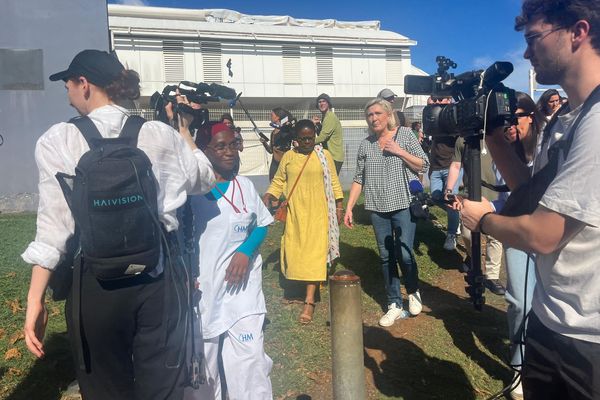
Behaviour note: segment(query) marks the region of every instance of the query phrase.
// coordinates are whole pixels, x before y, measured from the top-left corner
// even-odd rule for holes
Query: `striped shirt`
[[[391,212],[408,208],[410,203],[411,197],[409,190],[409,182],[414,179],[418,179],[417,174],[408,167],[400,157],[382,151],[375,135],[371,135],[362,141],[359,147],[357,157],[357,166],[354,181],[363,186],[365,197],[365,209],[378,212]],[[420,172],[425,173],[429,167],[429,162],[428,158],[410,129],[405,127],[399,127],[394,139],[400,147],[423,160],[423,166]]]

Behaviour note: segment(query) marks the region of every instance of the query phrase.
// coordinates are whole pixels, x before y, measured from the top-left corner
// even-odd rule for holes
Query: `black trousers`
[[[185,319],[181,324],[169,323],[165,332],[164,315],[181,316],[181,308],[186,306],[185,301],[179,308],[176,301],[168,301],[169,309],[165,309],[165,291],[169,282],[161,276],[152,278],[144,274],[125,281],[107,283],[99,281],[83,266],[81,287],[81,323],[83,347],[77,345],[74,322],[72,313],[73,293],[67,300],[66,308],[67,324],[76,367],[78,350],[82,349],[88,367],[86,371],[77,368],[77,377],[84,400],[149,400],[182,399],[186,373],[183,343],[184,343]]]
[[[533,400],[600,399],[600,344],[578,340],[557,333],[544,326],[534,313],[530,313],[527,330],[524,364],[522,374],[524,396],[525,400]]]

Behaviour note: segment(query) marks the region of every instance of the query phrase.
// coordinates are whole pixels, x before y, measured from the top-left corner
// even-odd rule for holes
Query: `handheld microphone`
[[[409,190],[412,195],[413,195],[424,192],[424,188],[422,184],[419,180],[411,180],[409,183]]]

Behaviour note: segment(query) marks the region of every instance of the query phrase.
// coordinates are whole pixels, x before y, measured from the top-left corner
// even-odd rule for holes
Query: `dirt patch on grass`
[[[464,275],[456,270],[445,270],[430,284],[421,282],[421,291],[424,304],[423,311],[419,316],[398,321],[392,327],[384,328],[377,325],[382,313],[365,312],[363,317],[364,327],[364,355],[368,399],[381,399],[382,395],[391,398],[418,399],[474,399],[486,397],[495,391],[489,388],[491,381],[496,381],[493,386],[498,386],[511,375],[501,361],[506,344],[502,339],[506,329],[504,298],[489,294],[483,312],[475,311],[465,291]],[[314,376],[314,383],[303,396],[287,397],[300,400],[315,399],[329,400],[333,398],[332,393],[331,370]],[[464,368],[465,363],[472,364],[473,368]]]

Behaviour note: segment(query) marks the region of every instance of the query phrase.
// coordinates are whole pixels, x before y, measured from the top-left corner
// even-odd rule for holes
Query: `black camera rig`
[[[405,92],[409,94],[429,95],[433,97],[451,97],[455,102],[447,104],[428,104],[423,110],[423,129],[430,136],[463,136],[465,140],[465,159],[469,170],[468,191],[470,200],[481,201],[481,159],[480,142],[485,132],[491,132],[494,128],[515,123],[516,98],[514,90],[506,87],[500,82],[513,72],[513,65],[508,62],[496,62],[485,70],[471,71],[457,75],[447,72],[451,68],[456,68],[456,63],[445,57],[439,55],[436,59],[438,66],[437,74],[429,76],[421,76],[409,75],[405,76]],[[468,285],[466,289],[476,309],[481,310],[485,302],[482,270],[481,265],[481,245],[479,232],[472,232],[471,251],[471,266],[465,278]]]
[[[422,94],[437,97],[452,97],[455,102],[448,104],[434,104],[426,106],[423,111],[423,129],[429,135],[434,136],[455,135],[467,136],[480,133],[484,129],[505,125],[513,119],[516,106],[515,91],[504,86],[501,82],[513,72],[513,65],[509,62],[496,62],[485,70],[470,71],[457,75],[448,72],[448,68],[456,68],[456,63],[445,57],[439,55],[436,59],[438,66],[437,73],[431,76],[423,76],[409,75],[405,76],[405,92],[409,94]]]

